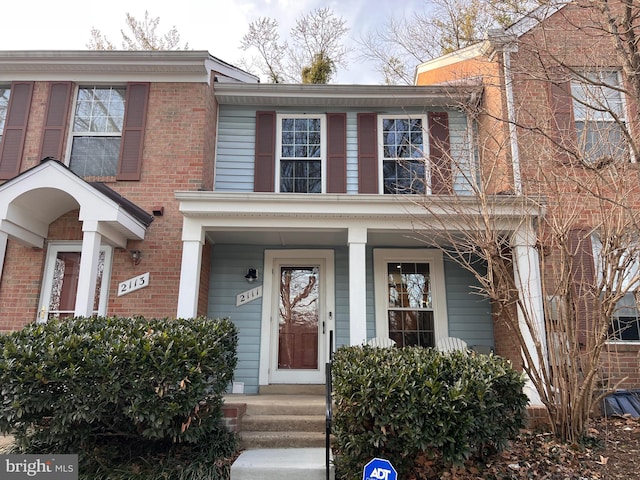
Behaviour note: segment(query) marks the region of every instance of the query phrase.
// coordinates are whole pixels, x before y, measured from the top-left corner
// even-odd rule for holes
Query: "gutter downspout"
[[[522,189],[519,150],[517,139],[515,111],[513,93],[513,77],[511,69],[511,52],[517,51],[517,47],[512,44],[507,44],[503,46],[503,60],[505,84],[505,89],[507,108],[507,118],[509,130],[509,135],[512,158],[512,162],[514,186],[514,193],[517,195],[522,195]]]
[[[503,65],[504,83],[507,111],[507,119],[509,135],[509,139],[512,161],[513,187],[515,195],[522,196],[522,187],[520,163],[519,149],[517,140],[516,119],[513,90],[513,77],[511,65],[511,53],[518,51],[517,38],[512,34],[507,33],[501,28],[489,30],[484,50],[491,60],[495,55],[501,52],[503,57]]]

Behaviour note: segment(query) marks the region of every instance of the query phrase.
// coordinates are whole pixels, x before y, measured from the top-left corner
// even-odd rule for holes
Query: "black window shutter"
[[[116,179],[132,181],[140,180],[142,167],[142,161],[147,111],[149,96],[149,83],[128,83],[127,88],[125,106],[125,113],[120,152],[120,159]]]
[[[45,122],[39,158],[51,157],[61,161],[63,158],[63,149],[65,134],[69,113],[72,91],[72,82],[50,82],[50,89],[45,116]]]
[[[448,112],[428,112],[429,148],[431,180],[431,193],[437,195],[444,195],[452,193],[451,159],[450,154],[450,142]]]
[[[254,173],[254,192],[273,192],[275,179],[275,159],[276,113],[273,111],[257,111],[256,116],[255,160]]]
[[[379,193],[378,178],[377,123],[377,114],[373,113],[358,113],[357,118],[358,144],[358,187],[359,193],[367,194],[370,193]]]
[[[346,193],[347,186],[346,183],[346,113],[327,113],[327,193]]]
[[[12,82],[7,114],[5,121],[5,127],[0,148],[0,180],[4,180],[12,178],[17,175],[20,171],[30,108],[33,94],[34,82]]]

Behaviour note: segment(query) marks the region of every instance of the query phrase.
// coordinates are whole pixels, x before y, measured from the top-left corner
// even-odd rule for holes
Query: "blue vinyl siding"
[[[245,383],[245,394],[258,393],[258,383],[262,310],[262,299],[236,307],[236,295],[251,288],[244,278],[248,267],[258,268],[260,277],[256,285],[263,284],[264,249],[278,247],[246,245],[215,245],[212,250],[211,273],[209,289],[209,317],[229,317],[239,329],[238,360],[234,381]],[[494,345],[492,316],[489,302],[472,293],[470,286],[476,284],[475,278],[452,261],[445,259],[445,277],[449,326],[449,335],[462,338],[470,345]],[[349,344],[349,329],[348,246],[334,247],[335,263],[335,316],[336,322],[335,341],[336,347]],[[375,309],[372,248],[367,248],[367,292],[366,297],[367,319],[367,338],[375,337]],[[290,248],[310,248],[303,246],[293,246]]]
[[[245,393],[257,393],[260,349],[261,322],[262,300],[258,299],[243,305],[236,307],[236,295],[251,288],[244,278],[248,266],[254,266],[260,270],[259,274],[262,278],[263,250],[254,246],[243,246],[215,245],[212,250],[211,278],[209,288],[209,317],[227,317],[235,324],[239,331],[238,352],[238,362],[233,381],[245,382]]]
[[[221,105],[218,123],[215,186],[215,191],[252,192],[253,188],[255,133],[255,108]],[[470,192],[468,186],[470,159],[466,116],[461,112],[449,110],[449,118],[451,153],[454,163],[452,170],[454,177],[454,190],[459,194],[466,194]],[[357,139],[357,111],[347,110],[347,194],[358,194]],[[322,110],[317,108],[304,111],[287,109],[277,109],[278,113],[293,113],[321,114],[329,111],[337,111],[337,109]],[[416,115],[424,112],[418,110],[400,110],[396,112],[386,110],[386,114],[399,114]],[[458,166],[467,170],[467,172],[461,172]]]
[[[493,329],[493,322],[490,301],[477,294],[475,287],[479,285],[473,274],[464,269],[445,256],[444,262],[445,274],[445,283],[447,295],[447,305],[449,336],[462,338],[470,347],[474,345],[494,346]]]

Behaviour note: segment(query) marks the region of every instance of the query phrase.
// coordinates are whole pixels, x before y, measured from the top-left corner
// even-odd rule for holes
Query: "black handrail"
[[[332,405],[332,375],[331,371],[332,367],[333,351],[333,330],[329,330],[329,360],[326,364],[325,372],[326,378],[326,432],[325,430],[326,440],[325,446],[326,454],[326,480],[330,480],[330,455],[331,451],[330,442],[332,423],[333,412]]]

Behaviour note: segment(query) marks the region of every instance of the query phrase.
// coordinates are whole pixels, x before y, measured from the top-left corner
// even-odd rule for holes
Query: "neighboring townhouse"
[[[457,85],[470,83],[483,85],[483,94],[477,113],[479,151],[482,174],[489,175],[488,168],[492,167],[488,188],[496,191],[503,190],[527,196],[546,195],[548,214],[571,225],[570,235],[574,236],[575,256],[582,267],[574,267],[574,286],[571,294],[578,298],[589,298],[585,285],[594,285],[598,275],[599,227],[602,223],[602,212],[598,196],[579,187],[612,162],[624,164],[625,201],[640,211],[637,160],[632,155],[617,121],[628,126],[630,132],[637,131],[637,98],[624,97],[628,88],[621,57],[616,50],[613,37],[607,33],[610,23],[594,2],[557,2],[540,8],[505,30],[491,31],[485,41],[417,66],[415,81],[417,85]],[[621,379],[627,378],[619,387],[636,388],[640,385],[640,317],[634,293],[630,291],[615,310],[600,374],[604,386],[614,385]],[[585,346],[590,313],[587,299],[578,308],[580,342]],[[553,170],[558,172],[556,179],[566,179],[551,189],[543,190]],[[547,260],[542,280],[551,281],[555,271],[551,261]],[[506,346],[510,340],[496,330],[496,344]],[[572,151],[579,151],[581,155],[570,158]]]
[[[175,316],[180,278],[182,217],[173,193],[177,190],[212,189],[217,110],[212,92],[216,84],[226,82],[258,82],[257,78],[202,51],[156,52],[74,51],[0,51],[0,230],[0,331],[15,330],[30,322],[71,315],[138,315],[163,317]],[[194,314],[207,315],[207,305],[204,297]]]
[[[4,260],[0,285],[0,330],[15,330],[30,322],[66,315],[227,316],[239,327],[239,359],[235,379],[250,394],[269,384],[323,384],[325,364],[334,346],[363,343],[374,337],[391,338],[398,345],[435,346],[438,339],[449,336],[462,338],[470,347],[503,349],[496,331],[490,304],[477,295],[476,278],[433,246],[443,230],[460,229],[459,216],[479,212],[471,184],[479,173],[475,118],[465,112],[478,101],[479,87],[258,84],[255,78],[202,52],[0,52],[0,121],[4,122],[0,162],[0,259]],[[521,265],[520,271],[531,270],[524,288],[534,292],[540,280],[532,225],[539,210],[501,188],[495,211]]]

